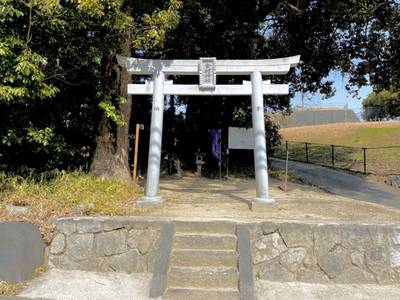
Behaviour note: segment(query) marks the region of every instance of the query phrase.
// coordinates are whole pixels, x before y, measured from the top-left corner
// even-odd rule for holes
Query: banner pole
[[[134,154],[133,172],[133,182],[136,182],[137,176],[137,167],[138,153],[139,137],[139,133],[140,125],[138,124],[136,124],[135,137]]]
[[[221,181],[222,178],[222,130],[219,130],[219,175]]]
[[[227,148],[227,152],[226,167],[226,175],[228,179],[229,176],[229,148]]]

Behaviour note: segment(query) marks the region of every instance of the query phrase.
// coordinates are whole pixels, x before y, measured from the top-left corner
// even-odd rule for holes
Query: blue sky
[[[324,107],[322,108],[335,107],[343,108],[347,104],[350,109],[353,109],[358,116],[361,116],[362,108],[362,101],[372,90],[371,86],[366,86],[361,88],[358,93],[358,97],[354,98],[351,94],[346,91],[345,87],[349,79],[345,76],[343,77],[341,73],[337,71],[331,71],[327,79],[333,81],[336,92],[334,96],[328,99],[323,99],[322,95],[318,93],[314,94],[306,93],[304,96],[304,107],[309,108]],[[302,100],[301,102],[302,97],[301,93],[296,93],[294,97],[291,101],[292,107],[301,106]]]

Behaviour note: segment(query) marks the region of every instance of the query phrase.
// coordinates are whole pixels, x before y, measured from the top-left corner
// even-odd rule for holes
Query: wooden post
[[[134,157],[133,170],[133,181],[136,182],[137,176],[137,168],[138,150],[139,138],[140,124],[136,124],[135,137]]]
[[[335,151],[335,145],[331,145],[331,153],[332,167],[335,168],[335,154],[334,149]]]

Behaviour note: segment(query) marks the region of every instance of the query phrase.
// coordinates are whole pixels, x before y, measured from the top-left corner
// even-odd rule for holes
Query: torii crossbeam
[[[128,84],[128,94],[137,95],[153,95],[148,166],[145,194],[138,202],[139,206],[159,204],[164,200],[158,195],[160,170],[164,104],[164,95],[207,96],[240,96],[251,95],[253,132],[254,136],[254,160],[256,184],[256,197],[251,200],[258,203],[272,203],[276,202],[269,196],[268,184],[267,154],[265,132],[263,95],[286,95],[290,92],[287,84],[273,84],[269,81],[262,81],[262,75],[282,75],[288,73],[290,69],[299,63],[300,56],[260,60],[218,60],[213,57],[207,57],[196,60],[155,60],[123,57],[119,56],[117,62],[131,74],[152,75],[152,80],[143,84]],[[245,81],[241,84],[223,85],[216,85],[216,75],[250,75],[251,81]],[[196,75],[199,74],[199,85],[174,84],[170,81],[165,80],[166,75]]]

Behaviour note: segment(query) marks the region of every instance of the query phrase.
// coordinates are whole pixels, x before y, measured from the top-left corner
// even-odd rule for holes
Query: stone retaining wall
[[[277,221],[241,223],[248,228],[250,233],[254,275],[256,279],[276,281],[299,281],[317,283],[371,283],[388,284],[400,282],[400,225],[387,225],[353,224],[282,221]],[[51,244],[49,261],[50,267],[65,269],[75,269],[95,271],[152,272],[153,262],[162,224],[174,222],[157,219],[146,219],[146,217],[89,217],[87,218],[65,218],[57,221],[56,236]]]
[[[254,272],[257,279],[276,281],[299,281],[317,283],[376,283],[387,284],[400,282],[400,226],[384,225],[342,224],[277,222],[265,222],[252,225],[250,229],[252,239],[251,243],[253,256]]]
[[[161,224],[157,222],[148,222],[128,217],[101,217],[91,218],[68,218],[58,220],[56,226],[56,234],[50,246],[49,265],[50,267],[62,269],[74,269],[105,272],[109,271],[132,272],[152,272],[153,260],[155,249],[160,233],[160,228]]]

